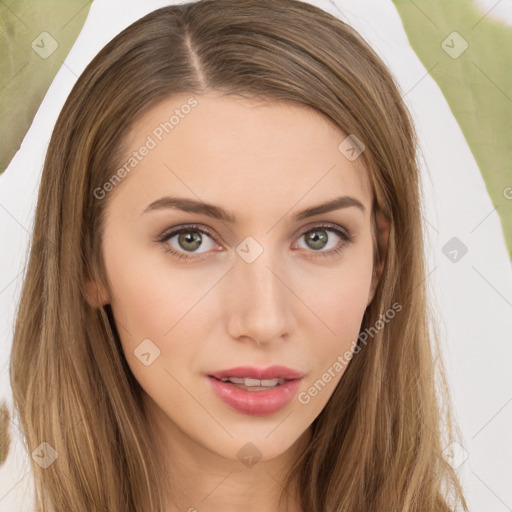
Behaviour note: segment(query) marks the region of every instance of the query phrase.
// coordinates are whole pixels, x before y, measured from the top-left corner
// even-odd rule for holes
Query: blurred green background
[[[494,206],[502,224],[510,258],[512,261],[512,193],[504,194],[508,187],[512,187],[512,29],[494,19],[492,10],[478,9],[471,0],[392,0],[399,12],[411,45],[426,68],[431,70],[430,74],[440,87],[465,137],[479,167]],[[441,43],[455,30],[468,42],[468,49],[454,60],[441,47]],[[497,6],[500,2],[491,2],[493,6]]]
[[[421,60],[441,89],[466,138],[481,171],[492,201],[501,220],[510,255],[512,260],[512,200],[505,197],[504,192],[512,183],[512,29],[492,19],[494,13],[476,8],[471,0],[394,0],[412,46]],[[0,174],[5,169],[18,149],[46,92],[82,28],[90,8],[92,1],[72,0],[0,0],[2,42],[0,64],[0,120],[2,133],[0,151]],[[450,57],[441,47],[442,41],[456,30],[468,44],[468,49],[457,58]],[[38,43],[41,51],[49,50],[52,38],[58,43],[57,49],[46,58],[42,58],[31,46]],[[50,33],[51,38],[40,34],[44,32]]]

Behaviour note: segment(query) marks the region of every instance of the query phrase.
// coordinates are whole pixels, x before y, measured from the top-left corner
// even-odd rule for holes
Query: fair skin
[[[277,363],[304,373],[298,394],[304,394],[338,359],[339,355],[353,348],[366,307],[372,300],[380,269],[373,260],[371,213],[372,195],[366,170],[359,159],[350,162],[337,148],[346,135],[314,110],[296,105],[264,102],[211,93],[194,96],[200,103],[156,145],[107,197],[108,205],[102,251],[110,289],[88,282],[91,297],[98,293],[97,304],[111,304],[127,362],[146,394],[144,403],[156,435],[160,435],[170,477],[169,511],[275,512],[287,468],[310,437],[310,425],[321,412],[341,378],[346,365],[306,404],[296,398],[275,414],[251,415],[234,410],[214,394],[204,373],[248,365],[264,368]],[[129,154],[144,144],[155,128],[185,103],[191,94],[171,97],[148,112],[134,124],[128,138]],[[147,206],[165,195],[212,203],[236,215],[236,224],[203,215],[164,207],[143,213]],[[297,212],[342,196],[350,196],[360,202],[364,209],[351,206],[294,221]],[[164,242],[154,242],[162,233],[193,223],[210,231],[215,238],[190,227],[188,238],[201,237],[196,245],[176,235]],[[250,235],[264,251],[249,264],[235,250]],[[161,354],[147,367],[133,352],[147,338]],[[249,442],[261,452],[261,458],[250,467],[242,463],[236,453]],[[287,511],[300,512],[297,489],[292,489]],[[325,223],[354,237],[350,244],[329,228],[314,228]],[[185,260],[164,251],[166,246],[191,257]],[[323,236],[323,246],[314,235]]]

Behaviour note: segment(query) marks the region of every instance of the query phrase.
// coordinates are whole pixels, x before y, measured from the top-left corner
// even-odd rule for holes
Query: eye
[[[327,257],[333,256],[339,253],[344,249],[346,245],[353,242],[354,238],[347,230],[343,230],[331,225],[318,225],[304,232],[299,239],[305,238],[306,249],[312,249],[314,253],[312,257],[320,256]],[[333,232],[336,236],[331,240],[333,237],[328,234]],[[330,250],[323,251],[328,245]],[[342,240],[336,243],[336,237]],[[307,257],[311,257],[309,254]]]
[[[189,225],[165,232],[155,241],[163,245],[165,251],[180,259],[201,259],[205,256],[195,256],[206,253],[211,250],[218,251],[215,247],[215,236],[206,228],[195,225]],[[308,258],[320,256],[326,257],[333,256],[341,252],[347,244],[352,243],[354,238],[346,229],[330,225],[317,225],[302,233],[299,239],[305,238],[306,247],[300,247],[311,250]],[[324,251],[326,246],[331,246],[330,250]],[[331,242],[332,237],[329,233],[336,235]],[[341,240],[336,243],[336,238],[342,239]],[[198,252],[197,249],[204,249]]]
[[[195,254],[203,254],[195,249],[201,248],[205,245],[204,241],[206,237],[210,239],[210,246],[212,240],[214,240],[213,235],[207,230],[205,228],[193,225],[189,225],[170,232],[164,232],[157,241],[163,244],[165,251],[171,253],[179,259],[183,258],[187,259],[195,256],[188,255],[187,252],[192,252]],[[169,242],[176,238],[175,243],[178,247],[174,247]],[[204,253],[213,248],[206,245]]]

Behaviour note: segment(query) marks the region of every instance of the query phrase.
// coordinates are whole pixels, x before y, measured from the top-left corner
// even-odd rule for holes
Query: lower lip
[[[249,415],[268,415],[276,413],[290,403],[297,393],[301,383],[302,379],[287,380],[284,384],[268,390],[254,391],[248,391],[208,376],[209,381],[215,394],[225,403],[237,411]]]

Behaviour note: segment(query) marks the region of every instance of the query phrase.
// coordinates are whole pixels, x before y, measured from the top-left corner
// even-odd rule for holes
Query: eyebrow
[[[149,204],[141,215],[152,211],[164,209],[174,209],[186,212],[205,215],[216,219],[230,223],[237,223],[237,217],[232,213],[218,206],[211,204],[187,198],[177,197],[165,196]],[[293,218],[296,222],[312,216],[329,212],[344,208],[355,207],[364,213],[365,209],[364,205],[356,198],[348,196],[341,196],[321,204],[307,208],[297,213]]]

